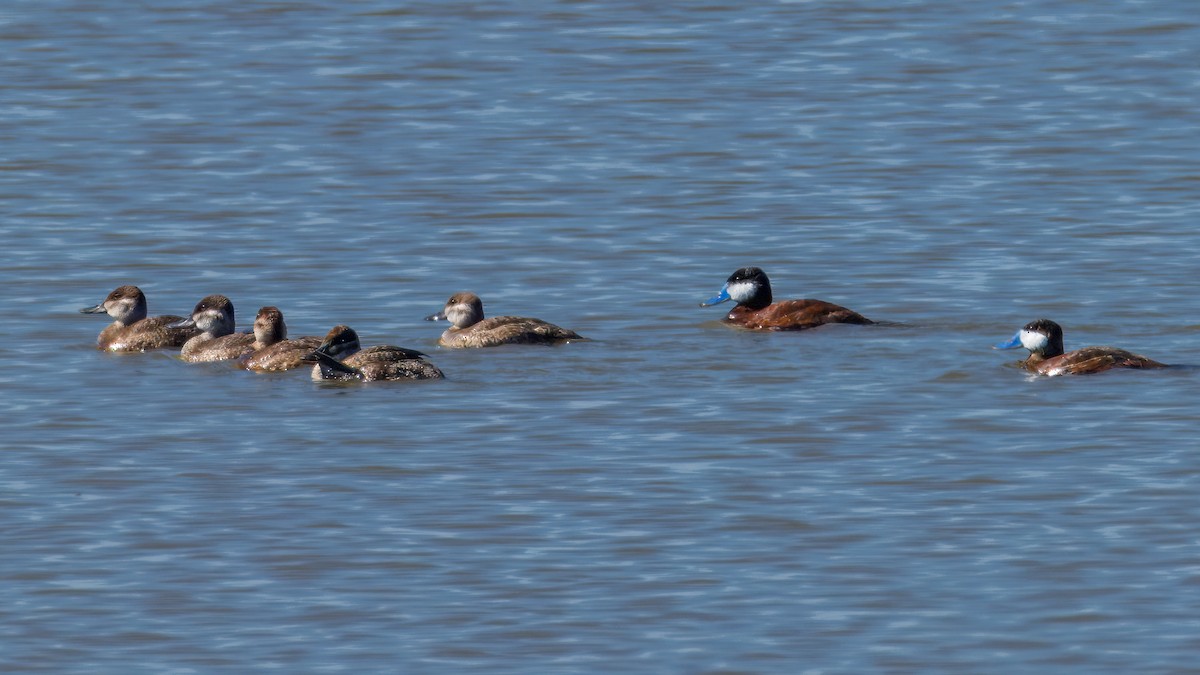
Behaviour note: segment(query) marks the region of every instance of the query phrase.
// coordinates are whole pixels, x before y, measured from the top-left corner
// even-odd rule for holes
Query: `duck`
[[[1165,368],[1170,366],[1122,349],[1104,346],[1085,347],[1064,353],[1062,327],[1050,319],[1037,319],[1026,324],[1008,341],[995,345],[995,349],[1008,349],[1022,347],[1030,351],[1029,357],[1021,363],[1022,367],[1031,372],[1048,376],[1092,374],[1118,368],[1149,369]]]
[[[440,369],[425,359],[427,355],[420,351],[396,346],[382,345],[362,349],[358,335],[353,329],[345,325],[338,325],[330,330],[317,348],[304,358],[304,362],[313,363],[312,376],[313,380],[357,380],[362,381],[443,379],[444,375]]]
[[[287,327],[282,313],[276,306],[264,306],[258,310],[254,324],[255,350],[239,359],[239,367],[256,372],[281,372],[308,365],[304,358],[320,346],[322,339],[314,336],[307,336],[291,339],[287,338]]]
[[[175,328],[171,325],[183,320],[181,316],[167,315],[148,317],[148,305],[144,292],[136,285],[122,285],[110,292],[102,302],[94,306],[82,308],[78,311],[87,314],[106,314],[115,321],[102,330],[97,339],[97,349],[114,352],[141,352],[153,349],[178,348],[200,332],[194,328]]]
[[[438,345],[449,348],[479,348],[510,344],[536,344],[547,345],[560,344],[588,339],[573,331],[535,318],[508,316],[485,318],[482,301],[475,293],[461,292],[452,295],[445,304],[443,310],[425,317],[427,321],[448,320],[452,325],[441,334]]]
[[[731,274],[717,295],[699,304],[702,308],[732,300],[737,304],[724,319],[726,323],[741,328],[752,330],[776,331],[805,330],[833,323],[869,325],[875,322],[847,308],[821,300],[807,299],[797,299],[774,302],[769,279],[763,270],[757,267],[743,267]]]
[[[237,359],[256,350],[256,336],[252,333],[235,333],[235,310],[232,302],[225,295],[213,294],[205,297],[198,302],[189,317],[170,325],[176,328],[197,328],[201,331],[182,345],[180,355],[183,360],[189,362],[210,362]]]

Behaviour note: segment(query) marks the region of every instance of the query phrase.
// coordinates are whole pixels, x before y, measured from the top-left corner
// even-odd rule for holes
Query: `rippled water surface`
[[[1198,258],[1200,227],[1200,22],[1192,2],[760,2],[112,2],[14,0],[0,9],[0,231],[4,236],[0,470],[0,670],[34,672],[293,672],[530,673],[1195,672],[1200,645]],[[366,341],[422,348],[448,374],[445,382],[320,386],[301,373],[259,376],[218,364],[187,365],[168,352],[113,356],[93,349],[103,319],[77,313],[127,282],[146,290],[152,313],[186,313],[202,295],[228,294],[245,329],[260,305],[280,306],[294,335],[319,335],[338,322],[353,325]],[[722,308],[698,308],[736,267],[754,264],[771,274],[777,296],[830,299],[886,323],[771,335],[735,331],[721,324]],[[1032,380],[989,346],[1043,315],[1065,325],[1067,348],[1111,342],[1185,368]],[[460,289],[480,293],[490,314],[537,315],[593,338],[563,347],[449,351],[435,346],[440,327],[420,320]]]

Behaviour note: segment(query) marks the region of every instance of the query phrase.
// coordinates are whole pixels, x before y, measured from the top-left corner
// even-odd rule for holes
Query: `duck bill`
[[[439,321],[446,320],[447,318],[445,311],[441,311],[425,317],[424,318],[425,321]]]
[[[704,302],[700,303],[700,307],[706,307],[716,305],[730,300],[731,298],[728,291],[728,285],[726,284],[717,295]]]
[[[324,344],[316,350],[301,358],[302,361],[310,363],[316,363],[327,376],[334,373],[340,373],[355,378],[361,379],[362,375],[360,371],[339,361],[325,349]]]
[[[92,306],[79,309],[79,313],[91,314],[106,313],[107,311],[105,308],[103,303]]]
[[[1020,330],[1012,338],[1005,342],[999,343],[993,346],[994,349],[1010,349],[1022,346]]]
[[[300,361],[311,363],[315,363],[320,361],[320,357],[323,356],[333,358],[329,351],[330,342],[324,342],[313,351],[301,357]]]
[[[181,329],[196,328],[196,323],[193,318],[185,318],[167,325],[166,328],[177,329]]]

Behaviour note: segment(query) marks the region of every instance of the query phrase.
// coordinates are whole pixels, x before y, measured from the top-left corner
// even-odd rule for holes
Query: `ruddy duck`
[[[1030,355],[1021,365],[1026,369],[1035,373],[1049,376],[1098,373],[1114,368],[1164,368],[1168,366],[1122,349],[1101,346],[1083,348],[1064,353],[1062,328],[1052,320],[1040,319],[1028,323],[1007,342],[995,345],[996,350],[1022,347],[1030,351]]]
[[[95,306],[79,309],[81,313],[97,314],[105,313],[115,320],[100,333],[97,340],[98,349],[117,352],[143,351],[151,349],[179,347],[199,332],[194,328],[172,328],[172,324],[181,321],[182,317],[170,315],[147,318],[147,302],[144,294],[137,286],[123,285],[110,292],[103,302]]]
[[[575,332],[535,318],[508,316],[485,318],[481,299],[473,293],[461,292],[451,296],[442,311],[424,318],[429,321],[449,320],[452,325],[439,337],[439,345],[452,348],[469,348],[488,347],[506,344],[557,344],[586,339]]]
[[[171,326],[184,328],[198,327],[202,332],[190,339],[181,348],[181,359],[191,362],[205,362],[237,359],[255,350],[255,335],[247,333],[234,333],[235,325],[235,315],[233,303],[224,295],[210,295],[198,302],[189,318],[179,321]]]
[[[725,318],[726,322],[743,328],[755,330],[804,330],[830,323],[870,324],[874,322],[851,310],[825,301],[809,299],[786,300],[773,303],[770,283],[766,274],[758,267],[745,267],[737,270],[728,278],[718,295],[699,305],[706,308],[733,299],[737,304]]]
[[[280,372],[307,365],[303,358],[320,346],[321,338],[309,336],[293,339],[287,339],[287,327],[281,311],[273,306],[264,306],[258,312],[254,325],[255,351],[243,357],[239,364],[243,368],[258,372]]]
[[[307,362],[316,363],[311,374],[314,380],[354,380],[369,381],[409,379],[418,380],[444,378],[444,374],[435,365],[423,359],[426,355],[418,351],[400,347],[381,345],[362,349],[357,333],[348,326],[339,325],[331,329],[318,348],[303,359]]]

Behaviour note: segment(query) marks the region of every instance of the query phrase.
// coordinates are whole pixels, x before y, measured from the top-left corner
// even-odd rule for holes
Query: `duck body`
[[[875,322],[850,309],[826,301],[811,299],[797,299],[774,302],[769,278],[759,267],[747,267],[736,270],[727,280],[718,295],[700,304],[705,307],[733,300],[737,305],[725,316],[725,322],[743,329],[777,331],[805,330],[833,323],[868,325]]]
[[[307,336],[299,338],[283,340],[279,342],[254,351],[241,359],[240,364],[245,369],[257,372],[281,372],[309,365],[305,358],[321,345],[321,338]]]
[[[1091,374],[1117,368],[1151,369],[1168,367],[1167,365],[1123,349],[1104,346],[1082,348],[1040,361],[1026,360],[1026,368],[1039,374],[1051,376],[1064,375]]]
[[[190,317],[171,325],[174,327],[197,328],[201,331],[182,345],[180,356],[184,360],[190,362],[210,362],[237,359],[254,351],[256,339],[253,333],[234,333],[235,323],[235,312],[232,302],[224,295],[211,295],[199,300]]]
[[[379,345],[366,348],[341,360],[341,364],[358,371],[357,378],[363,381],[444,379],[444,374],[438,367],[423,358],[423,353],[404,348],[387,345]],[[355,378],[355,374],[351,373],[351,379]]]
[[[529,344],[552,345],[588,339],[572,331],[536,318],[505,316],[485,318],[481,299],[473,293],[461,292],[451,296],[442,311],[426,317],[429,321],[448,320],[452,324],[439,338],[438,345],[450,348],[480,348],[511,344]]]
[[[795,299],[776,302],[760,309],[754,309],[744,306],[735,306],[726,316],[725,321],[742,328],[753,330],[766,330],[777,331],[809,329],[832,323],[840,323],[866,325],[875,323],[856,312],[830,302],[812,299]]]
[[[1032,373],[1049,376],[1094,374],[1118,368],[1147,369],[1167,368],[1167,365],[1121,348],[1102,346],[1086,347],[1067,352],[1063,348],[1063,330],[1057,323],[1047,319],[1038,319],[1027,324],[1007,342],[996,345],[997,350],[1021,347],[1029,350],[1030,354],[1020,365]]]
[[[144,293],[136,286],[124,285],[110,292],[103,302],[93,306],[80,309],[81,313],[109,315],[115,321],[102,330],[97,339],[97,349],[115,352],[139,352],[153,349],[178,348],[200,332],[194,328],[172,328],[173,324],[182,321],[182,317],[171,315],[147,317],[148,306]]]
[[[425,359],[425,354],[416,350],[387,345],[374,346],[362,349],[356,332],[347,326],[339,325],[330,330],[319,346],[303,359],[308,363],[314,363],[311,376],[315,380],[353,380],[366,381],[443,379],[444,375],[441,370]]]
[[[254,327],[254,351],[242,357],[239,362],[240,367],[257,372],[281,372],[308,365],[304,358],[320,346],[322,341],[320,337],[309,336],[292,339],[287,339],[287,327],[281,311],[275,306],[266,306],[261,308],[256,316]]]

